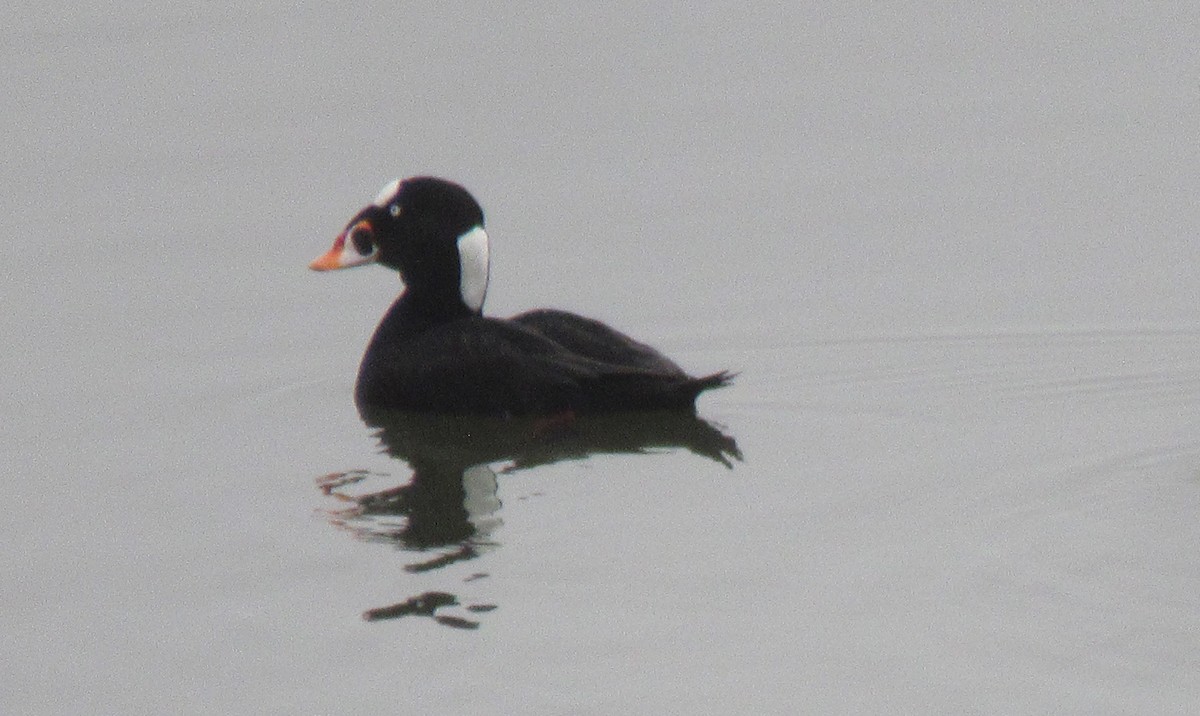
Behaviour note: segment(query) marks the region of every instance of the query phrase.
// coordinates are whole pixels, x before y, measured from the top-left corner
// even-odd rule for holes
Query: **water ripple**
[[[976,409],[991,405],[1057,405],[1080,408],[1116,404],[1134,406],[1165,406],[1195,403],[1200,397],[1200,327],[1079,329],[1053,328],[987,332],[949,332],[903,335],[877,335],[761,346],[743,355],[749,362],[763,364],[745,369],[747,391],[755,393],[750,402],[761,407],[789,406],[845,410],[899,410]]]

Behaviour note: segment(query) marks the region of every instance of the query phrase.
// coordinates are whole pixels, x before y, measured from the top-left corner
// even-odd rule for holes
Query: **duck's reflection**
[[[364,540],[387,542],[412,552],[433,553],[430,557],[405,566],[409,572],[425,572],[475,558],[494,545],[492,534],[500,524],[497,471],[502,474],[567,460],[581,460],[597,454],[648,453],[682,448],[730,467],[742,457],[735,440],[714,425],[691,414],[674,412],[511,420],[471,417],[435,416],[387,411],[363,412],[364,423],[373,428],[385,452],[411,466],[411,479],[405,484],[367,492],[355,492],[375,476],[363,471],[336,473],[319,479],[320,489],[349,506],[326,511],[332,523]],[[453,594],[431,591],[390,606],[365,611],[364,617],[371,620],[414,615],[429,616],[448,626],[475,628],[477,621],[436,613],[441,607],[462,606]],[[464,608],[473,613],[490,610],[492,605],[470,605]],[[467,579],[487,576],[477,573]]]

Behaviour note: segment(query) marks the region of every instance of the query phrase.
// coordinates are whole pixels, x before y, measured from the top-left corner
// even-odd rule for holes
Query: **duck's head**
[[[455,295],[471,312],[480,313],[486,292],[489,269],[488,242],[482,209],[468,191],[456,184],[432,176],[391,181],[383,187],[372,203],[357,213],[336,238],[331,249],[310,264],[310,269],[324,271],[378,263],[398,271],[408,290],[435,298],[442,294],[450,301]]]

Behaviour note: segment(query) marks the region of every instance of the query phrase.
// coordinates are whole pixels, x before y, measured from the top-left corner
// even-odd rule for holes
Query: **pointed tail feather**
[[[722,371],[691,380],[691,385],[695,390],[697,395],[705,390],[728,386],[738,374],[727,370]]]
[[[738,374],[725,370],[705,376],[691,379],[683,385],[683,394],[693,410],[695,410],[695,402],[699,394],[707,390],[723,387],[730,384],[733,379]]]

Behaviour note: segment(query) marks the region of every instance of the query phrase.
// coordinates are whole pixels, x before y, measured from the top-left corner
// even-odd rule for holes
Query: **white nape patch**
[[[402,180],[398,178],[387,183],[379,192],[372,203],[379,208],[384,208],[397,192],[400,184]]]
[[[472,310],[477,312],[481,310],[485,298],[489,277],[489,244],[488,237],[482,226],[477,226],[457,238],[457,245],[460,262],[460,293],[463,303]]]

